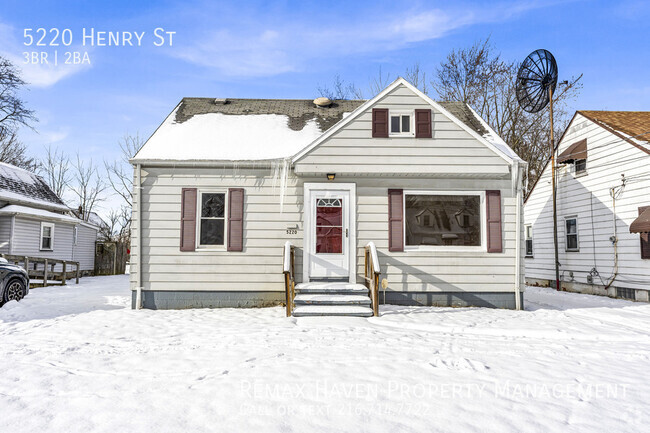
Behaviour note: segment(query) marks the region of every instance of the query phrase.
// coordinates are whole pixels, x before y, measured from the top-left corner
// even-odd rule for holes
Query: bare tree
[[[383,75],[382,68],[380,65],[378,72],[378,75],[371,79],[369,86],[370,94],[374,96],[378,94],[385,88],[390,84],[390,74]]]
[[[67,189],[69,188],[72,177],[70,171],[70,161],[68,156],[63,151],[48,145],[45,149],[46,151],[46,156],[41,162],[39,168],[40,173],[44,176],[47,183],[55,194],[60,197],[63,197]]]
[[[0,162],[3,162],[17,166],[34,172],[38,167],[38,161],[27,155],[27,147],[17,139],[16,131],[5,128],[0,126]]]
[[[77,198],[78,210],[79,218],[85,221],[88,221],[91,213],[95,210],[97,204],[105,199],[103,194],[108,187],[97,168],[91,160],[87,162],[82,160],[77,152],[76,161],[74,165],[74,184],[71,188]]]
[[[422,91],[423,93],[428,95],[429,89],[427,85],[426,74],[425,72],[421,70],[419,62],[417,62],[411,67],[406,69],[404,78],[409,82],[415,87]]]
[[[550,127],[548,110],[543,110],[537,113],[526,113],[517,103],[515,88],[519,63],[505,61],[495,51],[488,38],[467,48],[453,50],[436,70],[434,79],[431,83],[439,99],[447,101],[461,101],[470,105],[521,158],[528,162],[528,178],[533,181],[539,175],[550,154]],[[570,120],[567,103],[578,95],[581,88],[581,76],[569,79],[565,85],[558,86],[554,97],[555,137],[558,139]]]
[[[320,95],[326,97],[331,100],[360,99],[363,99],[362,91],[355,86],[354,83],[347,83],[337,74],[334,78],[333,82],[331,86],[319,86],[317,89]]]
[[[113,192],[122,198],[128,207],[132,207],[133,175],[133,170],[129,160],[135,156],[144,143],[137,132],[135,135],[125,134],[119,142],[121,154],[119,159],[111,162],[104,161],[108,183]]]
[[[17,139],[16,134],[19,127],[28,126],[33,122],[37,121],[33,111],[27,108],[18,93],[26,84],[20,77],[18,70],[8,59],[0,56],[0,161],[9,163],[33,171],[36,167],[35,160],[27,156],[26,147]]]

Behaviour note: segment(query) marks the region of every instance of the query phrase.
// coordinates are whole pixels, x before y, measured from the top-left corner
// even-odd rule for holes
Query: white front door
[[[354,267],[354,254],[355,250],[353,246],[354,233],[353,210],[354,185],[344,184],[305,184],[305,267],[306,275],[304,281],[328,279],[338,279],[355,282],[356,278],[351,271]]]

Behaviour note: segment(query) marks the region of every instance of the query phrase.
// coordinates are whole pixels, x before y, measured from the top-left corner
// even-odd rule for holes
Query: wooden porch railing
[[[283,271],[285,282],[286,310],[286,317],[291,317],[295,295],[295,280],[294,273],[295,247],[288,241],[284,245],[283,264]]]
[[[75,278],[76,285],[79,283],[80,271],[79,262],[37,257],[4,254],[0,254],[1,257],[5,258],[8,262],[20,265],[26,270],[30,279],[30,286],[34,287],[41,286],[41,283],[31,283],[34,279],[43,281],[42,286],[53,285],[65,285],[68,279]],[[61,264],[61,270],[55,271],[56,264]]]
[[[365,247],[365,268],[364,277],[366,285],[370,292],[373,313],[374,317],[379,315],[378,307],[379,291],[379,277],[381,273],[376,247],[373,242],[369,242]]]

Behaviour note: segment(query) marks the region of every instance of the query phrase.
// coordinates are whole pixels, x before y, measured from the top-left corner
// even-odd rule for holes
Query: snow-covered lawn
[[[530,287],[526,294],[526,311],[475,309],[384,307],[380,318],[285,318],[283,308],[164,311],[132,311],[127,276],[83,278],[80,285],[34,289],[22,303],[11,302],[0,309],[0,432],[312,432],[401,432],[405,431],[494,432],[647,432],[650,414],[650,305]]]

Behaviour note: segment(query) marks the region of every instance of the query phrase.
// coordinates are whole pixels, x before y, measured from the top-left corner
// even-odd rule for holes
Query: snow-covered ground
[[[0,309],[0,432],[292,432],[375,432],[434,431],[465,432],[647,432],[650,418],[650,305],[530,287],[526,294],[526,311],[475,309],[384,307],[380,318],[285,318],[283,308],[164,311],[130,311],[127,276],[83,278],[80,285],[34,289],[22,303],[11,302]]]

